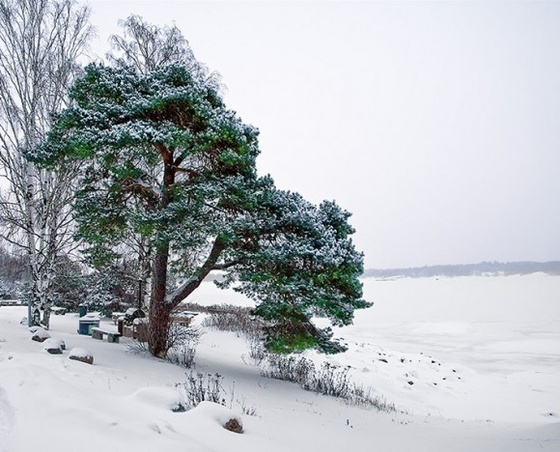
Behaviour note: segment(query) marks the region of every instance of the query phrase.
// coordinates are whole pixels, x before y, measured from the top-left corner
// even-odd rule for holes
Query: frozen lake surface
[[[211,451],[268,452],[321,450],[326,451],[474,451],[479,452],[560,450],[560,276],[535,275],[377,280],[364,280],[365,298],[375,303],[372,308],[357,312],[354,325],[334,330],[350,346],[346,353],[326,357],[310,351],[303,355],[319,363],[326,360],[335,365],[350,366],[349,376],[398,408],[397,414],[373,411],[346,405],[338,400],[300,389],[297,385],[262,377],[259,369],[247,359],[248,345],[244,339],[233,333],[205,330],[198,348],[196,370],[203,373],[221,373],[227,397],[226,407],[205,404],[185,413],[174,413],[169,408],[179,396],[175,385],[184,381],[187,370],[133,351],[128,340],[112,344],[76,334],[78,318],[75,314],[52,317],[51,337],[65,341],[68,349],[61,355],[49,355],[19,322],[27,309],[20,307],[0,307],[0,452],[18,452],[30,450],[92,452],[116,447],[124,451]],[[234,293],[220,291],[206,282],[191,300],[202,304],[231,303],[249,305],[249,301]],[[220,418],[241,415],[246,433],[240,435],[225,431],[219,424]],[[67,359],[70,350],[77,347],[88,350],[96,357],[92,366]],[[112,327],[109,318],[101,326]]]

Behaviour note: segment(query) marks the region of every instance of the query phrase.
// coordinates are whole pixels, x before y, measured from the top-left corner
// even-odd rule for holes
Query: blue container
[[[87,305],[79,305],[78,307],[79,317],[84,317],[87,313]]]
[[[91,319],[83,318],[79,320],[79,326],[78,333],[81,335],[90,335],[91,337],[92,332],[92,328],[97,327],[99,327],[100,322],[99,319]]]

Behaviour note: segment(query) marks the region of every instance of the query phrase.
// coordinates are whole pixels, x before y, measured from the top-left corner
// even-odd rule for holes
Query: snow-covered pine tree
[[[349,213],[341,209],[336,203],[325,201],[318,206],[309,203],[299,194],[276,189],[270,178],[263,178],[258,181],[259,188],[252,193],[255,208],[248,210],[235,223],[230,247],[224,251],[224,260],[235,264],[230,267],[227,277],[217,284],[225,288],[233,284],[234,290],[243,293],[256,301],[255,314],[268,321],[270,325],[266,332],[266,346],[269,351],[284,353],[314,348],[326,353],[336,353],[345,350],[344,344],[332,339],[331,328],[320,329],[312,321],[313,316],[328,318],[334,326],[351,325],[355,310],[371,306],[362,298],[362,285],[358,279],[363,270],[363,256],[355,248],[351,240],[354,230],[348,223]]]
[[[277,190],[269,177],[259,179],[256,174],[255,160],[258,153],[257,130],[241,121],[234,112],[226,108],[213,82],[178,62],[153,71],[142,72],[130,66],[111,68],[96,64],[88,66],[70,93],[73,105],[59,115],[45,143],[28,154],[31,160],[46,166],[69,162],[80,162],[79,188],[75,210],[80,236],[92,245],[91,253],[113,249],[127,234],[134,233],[144,237],[153,253],[152,286],[149,320],[149,351],[162,358],[167,353],[171,311],[197,289],[204,278],[213,270],[228,270],[227,282],[240,281],[239,289],[256,300],[256,313],[271,322],[267,345],[273,350],[286,352],[313,347],[326,351],[338,351],[342,348],[331,341],[329,331],[315,328],[310,320],[313,315],[326,315],[336,324],[350,324],[354,310],[369,305],[361,299],[361,285],[357,278],[362,270],[362,255],[356,252],[349,237],[353,231],[347,223],[348,215],[332,202],[314,207],[298,195]],[[173,288],[168,287],[170,271],[183,277],[182,283]]]
[[[197,79],[182,65],[171,65],[158,71],[143,75],[131,68],[112,68],[91,64],[70,93],[75,105],[60,115],[45,145],[34,153],[34,160],[56,164],[78,159],[82,161],[80,183],[75,210],[81,237],[98,248],[117,243],[130,231],[146,237],[154,251],[150,313],[150,351],[157,356],[164,356],[167,350],[167,335],[171,310],[195,289],[218,261],[222,251],[227,245],[227,225],[243,206],[244,187],[255,180],[255,158],[258,152],[255,128],[242,124],[233,112],[226,109],[214,88]],[[168,292],[167,283],[169,269],[174,263],[188,278],[175,292]],[[186,253],[190,256],[188,260],[172,261]]]

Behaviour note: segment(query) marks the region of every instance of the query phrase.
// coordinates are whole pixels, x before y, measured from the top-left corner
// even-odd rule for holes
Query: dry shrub
[[[372,388],[365,388],[352,382],[348,375],[350,367],[343,367],[324,362],[319,370],[316,370],[314,363],[310,360],[304,357],[297,358],[292,355],[286,355],[268,354],[264,365],[261,370],[262,376],[298,383],[303,389],[338,398],[350,405],[370,409],[375,409],[379,411],[392,412],[396,411],[394,404],[387,403],[384,399],[374,395]]]
[[[203,323],[204,326],[216,329],[222,331],[234,332],[247,338],[262,338],[264,326],[267,326],[266,322],[252,315],[252,309],[248,308],[231,305],[214,305],[206,308],[205,312],[209,314]]]
[[[225,406],[226,402],[225,397],[225,392],[222,383],[223,377],[219,374],[206,374],[192,371],[186,375],[186,380],[182,383],[177,383],[176,387],[183,393],[183,397],[188,408],[192,408],[197,406],[204,401],[208,401],[220,404]]]

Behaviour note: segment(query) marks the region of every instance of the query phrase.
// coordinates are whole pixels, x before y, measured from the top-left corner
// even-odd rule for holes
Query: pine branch
[[[225,247],[225,240],[219,236],[214,241],[212,248],[205,262],[196,270],[194,275],[189,278],[177,289],[166,297],[166,304],[173,306],[177,305],[183,300],[189,296],[192,292],[198,288],[206,276],[212,271]]]

